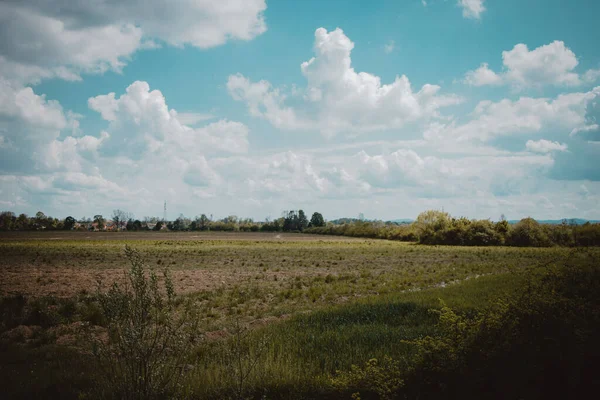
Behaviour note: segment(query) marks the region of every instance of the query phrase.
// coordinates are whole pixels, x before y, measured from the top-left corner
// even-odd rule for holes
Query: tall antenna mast
[[[163,218],[163,222],[166,222],[167,216],[167,203],[165,199],[164,204],[164,209]]]

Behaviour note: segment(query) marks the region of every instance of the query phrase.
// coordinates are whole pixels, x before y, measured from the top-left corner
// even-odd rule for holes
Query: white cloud
[[[183,178],[185,182],[193,186],[214,186],[219,184],[221,180],[220,176],[211,168],[204,156],[200,156],[189,164],[184,174]]]
[[[119,71],[134,52],[144,48],[156,48],[159,44],[155,40],[176,46],[190,45],[200,48],[208,48],[221,45],[230,40],[250,40],[266,31],[263,13],[266,8],[265,0],[232,0],[225,2],[214,2],[202,0],[191,0],[167,4],[160,0],[127,0],[116,2],[102,0],[94,2],[75,0],[66,5],[61,0],[8,0],[0,4],[0,36],[7,39],[0,41],[0,69],[6,78],[26,83],[38,82],[42,79],[53,77],[69,80],[80,80],[80,73],[102,73],[109,69]]]
[[[562,130],[565,134],[574,130],[586,129],[589,123],[586,119],[587,106],[600,95],[600,86],[588,92],[563,94],[554,99],[522,97],[515,101],[504,99],[498,102],[482,101],[477,105],[470,120],[463,124],[459,124],[455,121],[445,124],[432,124],[424,133],[425,139],[431,142],[437,142],[445,145],[471,141],[485,142],[497,137],[517,134],[537,132],[550,128]]]
[[[600,77],[600,69],[590,69],[583,74],[582,79],[585,83],[593,83],[597,81]]]
[[[273,126],[283,129],[303,129],[310,128],[314,125],[309,121],[298,118],[294,109],[284,106],[285,96],[280,93],[279,89],[274,89],[270,83],[264,80],[254,83],[240,74],[229,76],[227,84],[228,91],[234,100],[240,101],[244,101],[247,105],[251,116],[264,118],[270,122]]]
[[[547,45],[541,46],[531,51],[528,48],[525,44],[518,44],[510,51],[504,51],[502,54],[504,64],[508,70],[506,76],[508,80],[522,86],[549,84],[561,86],[575,86],[580,84],[579,76],[576,73],[572,72],[579,63],[574,53],[561,41],[555,41]]]
[[[462,9],[462,13],[463,17],[471,19],[480,19],[482,14],[486,9],[483,4],[485,0],[458,0],[458,4]]]
[[[502,84],[502,77],[495,73],[494,71],[490,70],[487,63],[482,63],[480,67],[473,71],[468,71],[465,76],[464,82],[469,85],[474,86],[494,85],[498,85]]]
[[[210,120],[215,118],[215,116],[211,114],[203,113],[185,113],[177,112],[177,118],[181,123],[185,125],[192,126],[204,121]]]
[[[385,53],[388,54],[392,53],[394,51],[395,47],[395,42],[394,40],[390,40],[387,44],[385,44],[383,48]]]
[[[589,70],[581,76],[574,70],[578,64],[578,60],[574,52],[567,47],[563,41],[555,41],[549,44],[541,46],[533,50],[529,50],[526,44],[516,44],[512,50],[502,52],[504,71],[499,73],[490,70],[487,63],[483,63],[477,70],[466,72],[464,83],[475,86],[509,84],[518,89],[530,87],[540,87],[547,85],[572,87],[592,83],[600,77],[600,70]]]
[[[88,104],[89,108],[95,111],[100,113],[103,119],[107,121],[114,121],[116,118],[116,112],[118,108],[118,103],[115,98],[115,94],[116,93],[112,92],[106,95],[99,95],[95,97],[88,99]]]
[[[65,167],[59,154],[64,142],[58,139],[62,131],[72,127],[76,130],[78,115],[71,113],[65,114],[60,104],[56,101],[47,99],[42,95],[36,95],[31,87],[24,88],[6,81],[0,77],[0,130],[2,138],[0,149],[0,171],[27,171],[53,169]],[[77,168],[78,159],[72,156],[69,162],[71,167]]]
[[[530,151],[538,153],[550,153],[554,151],[566,151],[568,147],[566,144],[547,140],[541,139],[537,141],[529,140],[526,143],[526,148]]]
[[[217,151],[235,153],[245,153],[248,147],[248,127],[238,122],[223,120],[217,121],[205,126],[192,128],[182,123],[177,112],[169,108],[163,95],[159,90],[151,90],[147,82],[136,81],[126,89],[126,93],[117,98],[115,93],[93,97],[88,100],[90,108],[100,113],[105,120],[109,121],[108,136],[99,150],[106,156],[125,155],[138,160],[146,154],[155,154],[167,151],[180,158],[187,153],[197,154]]]
[[[421,156],[413,150],[400,149],[390,153],[371,156],[363,150],[346,161],[345,169],[350,175],[360,179],[374,189],[396,189],[409,190],[415,197],[459,197],[476,195],[481,192],[503,195],[521,190],[523,181],[528,177],[541,176],[553,165],[553,159],[546,155],[535,155],[471,156],[458,159],[435,156]]]
[[[285,105],[286,97],[280,89],[275,88],[267,81],[252,82],[240,74],[229,76],[227,87],[233,99],[246,102],[251,115],[264,118],[280,129],[317,129],[328,137],[341,132],[367,132],[401,127],[409,122],[439,117],[439,109],[460,103],[462,99],[457,96],[439,94],[440,86],[427,84],[414,93],[407,76],[398,76],[391,84],[382,84],[380,77],[364,72],[356,72],[351,65],[351,54],[354,44],[339,28],[330,32],[320,27],[315,33],[314,51],[317,55],[301,65],[302,74],[306,77],[308,85],[305,91],[307,95],[303,103],[293,107]]]

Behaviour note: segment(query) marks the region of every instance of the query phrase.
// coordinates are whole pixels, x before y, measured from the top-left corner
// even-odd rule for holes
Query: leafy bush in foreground
[[[160,288],[158,277],[154,271],[146,272],[143,262],[137,251],[126,246],[126,254],[131,265],[125,285],[114,284],[105,294],[99,291],[98,297],[108,331],[108,340],[92,339],[93,352],[107,383],[101,390],[104,397],[131,399],[169,398],[176,392],[185,368],[185,358],[198,337],[197,330],[198,319],[192,312],[190,304],[183,311],[177,309],[177,302],[172,282],[167,270],[164,271],[164,286]]]

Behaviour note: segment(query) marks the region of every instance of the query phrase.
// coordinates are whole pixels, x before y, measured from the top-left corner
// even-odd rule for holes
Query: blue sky
[[[206,214],[248,216],[257,219],[279,216],[284,209],[321,211],[329,219],[363,213],[368,218],[412,218],[425,209],[435,208],[474,218],[561,218],[565,217],[600,218],[600,138],[598,97],[600,93],[600,57],[595,20],[600,4],[594,1],[525,0],[266,1],[260,0],[100,1],[93,7],[81,0],[11,0],[0,3],[0,208],[32,214],[39,210],[55,216],[109,214],[117,207],[132,212],[138,217],[162,215],[163,200],[169,203],[169,216]]]

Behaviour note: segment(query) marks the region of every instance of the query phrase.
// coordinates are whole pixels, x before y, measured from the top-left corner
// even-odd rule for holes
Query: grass
[[[202,332],[206,333],[206,341],[191,354],[188,362],[194,366],[186,385],[189,397],[224,398],[236,384],[232,371],[233,327],[237,322],[251,329],[243,344],[247,362],[258,358],[260,367],[250,373],[244,388],[257,396],[266,394],[268,398],[326,398],[330,392],[329,376],[337,371],[385,354],[406,361],[412,349],[401,341],[434,333],[436,317],[427,311],[438,306],[440,298],[457,310],[468,313],[484,308],[500,295],[517,291],[529,267],[565,257],[571,250],[562,248],[452,247],[426,246],[390,241],[296,235],[234,234],[63,234],[48,232],[0,236],[0,294],[7,296],[21,293],[28,298],[28,309],[34,308],[47,326],[40,331],[53,333],[40,340],[1,341],[0,374],[6,379],[5,386],[12,398],[27,397],[27,390],[40,396],[53,393],[57,382],[62,382],[61,398],[74,398],[89,390],[92,372],[71,362],[82,352],[75,346],[62,346],[60,326],[80,320],[101,323],[92,297],[98,277],[107,285],[122,278],[126,262],[122,250],[127,243],[139,250],[150,267],[170,269],[177,292],[198,301]],[[23,386],[29,377],[24,371],[54,367],[56,376],[35,381],[33,386]],[[600,249],[590,249],[595,258],[600,256]],[[258,345],[264,338],[268,344],[264,349]]]
[[[330,376],[338,370],[348,370],[352,364],[360,365],[372,358],[382,358],[386,355],[407,362],[412,350],[403,340],[410,340],[435,333],[437,316],[428,311],[433,308],[440,308],[440,299],[451,307],[468,314],[485,308],[498,298],[518,291],[524,278],[522,274],[504,274],[473,279],[445,288],[434,288],[412,292],[396,293],[359,299],[353,303],[333,306],[308,314],[297,315],[286,321],[255,331],[249,340],[251,346],[265,336],[269,341],[268,351],[255,356],[260,357],[261,372],[253,375],[247,389],[256,395],[270,392],[272,398],[299,398],[322,397],[331,391]],[[225,356],[229,343],[220,341],[208,343],[198,351],[198,367],[190,383],[194,388],[194,392],[210,398],[222,397],[232,385],[230,360]]]

